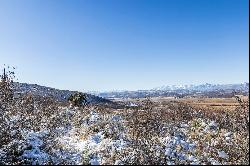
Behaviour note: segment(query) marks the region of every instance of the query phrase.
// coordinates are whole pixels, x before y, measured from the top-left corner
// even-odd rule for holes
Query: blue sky
[[[249,80],[249,33],[248,0],[21,0],[0,0],[0,65],[6,64],[17,67],[16,71],[19,82],[35,83],[61,89],[79,90],[83,91],[90,90],[123,90],[148,89],[163,85],[182,84],[219,83],[241,83]]]

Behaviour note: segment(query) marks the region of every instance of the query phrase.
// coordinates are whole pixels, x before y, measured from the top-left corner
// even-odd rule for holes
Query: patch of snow
[[[102,138],[104,137],[101,132],[99,133],[98,133],[92,136],[92,138],[91,138],[95,144],[96,144],[100,143]]]
[[[95,159],[91,159],[90,162],[91,165],[100,165],[100,163],[97,158],[93,158]]]
[[[6,151],[5,153],[1,148],[0,151],[0,158],[1,158],[6,155]]]
[[[165,151],[165,155],[170,157],[174,157],[173,150],[170,148],[166,148]]]
[[[50,156],[46,153],[42,151],[38,148],[36,146],[36,148],[29,150],[25,150],[22,156],[22,158],[24,158],[31,159],[32,163],[32,165],[36,165],[37,164],[41,165],[45,163],[47,160],[48,162],[49,157]]]
[[[97,122],[100,118],[99,114],[95,112],[91,111],[89,121],[92,122]]]
[[[222,164],[213,158],[209,158],[208,161],[210,161],[212,165],[220,165]]]
[[[130,102],[129,105],[131,107],[137,107],[138,105],[134,103]]]
[[[230,132],[226,133],[224,135],[225,137],[229,137],[233,134]]]
[[[182,128],[186,128],[190,126],[187,124],[181,124],[180,127]]]
[[[227,159],[229,157],[228,154],[227,154],[223,151],[218,151],[218,154],[220,158]]]
[[[120,160],[116,160],[114,164],[115,165],[123,165],[122,161]]]
[[[121,116],[119,115],[115,115],[112,117],[112,121],[118,121],[122,120]]]
[[[167,165],[174,165],[176,164],[172,161],[167,161]]]
[[[196,158],[192,155],[188,156],[187,160],[192,161],[196,160],[194,159]]]
[[[218,125],[215,121],[211,121],[208,126],[209,126],[210,129],[216,129]]]

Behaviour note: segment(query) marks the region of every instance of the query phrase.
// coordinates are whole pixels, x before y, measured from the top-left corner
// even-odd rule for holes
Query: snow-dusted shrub
[[[78,107],[82,106],[86,106],[87,102],[86,94],[79,92],[78,92],[74,94],[69,96],[68,100],[72,105],[73,106],[78,106]]]

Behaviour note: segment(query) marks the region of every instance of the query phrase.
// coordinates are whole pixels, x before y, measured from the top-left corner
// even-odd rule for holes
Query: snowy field
[[[92,108],[84,109],[76,107],[58,107],[56,111],[47,115],[35,109],[36,113],[24,114],[16,112],[8,116],[10,118],[5,120],[9,127],[11,140],[7,144],[1,146],[0,153],[0,164],[30,164],[34,165],[39,164],[70,164],[83,165],[87,164],[96,165],[112,164],[112,165],[135,164],[165,164],[169,165],[182,164],[209,164],[213,165],[224,164],[247,164],[246,154],[249,150],[243,152],[244,145],[248,144],[247,140],[241,132],[228,128],[222,128],[218,121],[200,117],[172,119],[171,115],[179,116],[169,108],[164,111],[154,110],[151,108],[139,109],[128,109],[121,111]],[[32,120],[37,127],[27,126],[32,124]],[[41,114],[40,119],[36,119],[38,114]],[[24,126],[24,121],[27,122]]]

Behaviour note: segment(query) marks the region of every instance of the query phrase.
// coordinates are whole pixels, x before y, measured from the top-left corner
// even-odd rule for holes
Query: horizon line
[[[122,89],[118,90],[120,89],[108,90],[78,90],[64,89],[53,87],[52,87],[48,85],[43,85],[35,83],[22,82],[14,81],[14,82],[23,84],[36,85],[44,87],[51,88],[59,90],[77,91],[82,92],[86,92],[88,93],[95,92],[93,93],[98,92],[102,93],[105,92],[118,92],[131,91],[129,92],[138,91],[144,91],[153,90],[160,87],[175,86],[189,86],[193,85],[196,86],[208,84],[213,85],[231,85],[242,84],[246,84],[248,83],[249,85],[249,81],[240,82],[236,83],[207,83],[209,82],[201,83],[185,84],[171,84],[158,86],[153,88],[145,89],[138,89],[134,90]]]

